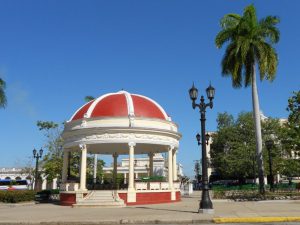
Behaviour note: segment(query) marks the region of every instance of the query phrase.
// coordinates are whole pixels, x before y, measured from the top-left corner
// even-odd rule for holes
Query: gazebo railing
[[[77,191],[79,188],[79,183],[64,183],[60,185],[60,190],[63,191]]]
[[[167,182],[154,182],[150,181],[152,182],[135,182],[135,189],[138,190],[169,190],[169,183]],[[173,185],[174,189],[180,189],[180,182],[174,182]]]
[[[136,181],[135,184],[135,189],[138,190],[169,190],[169,183],[167,182],[140,182]],[[88,190],[113,190],[115,189],[113,185],[114,184],[88,184],[87,187]],[[62,191],[75,191],[79,190],[79,183],[63,183],[65,184],[61,184],[60,189]],[[118,184],[117,187],[118,190],[126,189],[128,188],[128,184]],[[173,186],[175,190],[179,190],[180,188],[180,182],[175,182],[174,181]]]

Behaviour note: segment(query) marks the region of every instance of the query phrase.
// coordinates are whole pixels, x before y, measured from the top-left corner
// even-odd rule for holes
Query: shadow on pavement
[[[169,209],[156,208],[146,207],[134,207],[133,209],[137,208],[138,209],[154,210],[163,211],[169,211],[178,212],[187,213],[198,214],[198,211],[187,211],[183,210]]]

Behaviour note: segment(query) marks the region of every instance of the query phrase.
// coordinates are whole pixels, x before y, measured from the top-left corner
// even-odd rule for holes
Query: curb
[[[181,224],[213,224],[213,220],[161,220],[136,220],[120,219],[122,220],[102,221],[60,221],[31,222],[0,222],[0,225],[111,225],[130,224]]]
[[[0,203],[0,206],[6,207],[10,207],[25,206],[32,205],[36,205],[36,202],[34,201],[27,201],[29,202],[14,203]]]
[[[213,218],[213,222],[218,224],[223,223],[258,223],[277,222],[300,222],[300,217],[241,217],[239,218]]]

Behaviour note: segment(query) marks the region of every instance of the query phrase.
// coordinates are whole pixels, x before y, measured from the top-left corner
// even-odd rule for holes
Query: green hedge
[[[11,203],[15,203],[27,201],[33,201],[35,197],[35,191],[31,190],[14,190],[16,191],[11,190],[9,191],[0,191],[0,202]]]
[[[233,186],[219,185],[214,185],[212,186],[212,190],[220,191],[235,190],[258,190],[258,186],[259,187],[256,183],[255,185],[253,184],[247,184],[245,185],[237,185]]]
[[[47,190],[43,190],[36,193],[39,194],[46,194],[50,195],[55,194],[59,194],[59,189],[51,189],[49,190],[48,188]]]
[[[243,185],[236,185],[232,186],[226,185],[212,185],[212,190],[217,191],[224,191],[237,190],[246,191],[257,190],[259,189],[259,185],[257,184],[247,184]],[[296,183],[292,183],[291,185],[287,184],[274,184],[274,189],[279,191],[282,190],[282,191],[287,190],[291,190],[300,189],[300,185],[299,184],[299,189]],[[265,185],[266,190],[267,190],[271,187],[269,185]]]
[[[241,200],[248,201],[267,200],[271,200],[292,199],[299,200],[300,198],[300,192],[287,192],[289,191],[283,192],[274,192],[266,191],[265,195],[261,195],[257,190],[214,190],[213,193],[213,198],[216,199],[222,199]]]

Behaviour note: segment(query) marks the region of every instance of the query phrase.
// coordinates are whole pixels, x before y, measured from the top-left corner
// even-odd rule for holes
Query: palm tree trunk
[[[255,63],[253,66],[252,85],[252,93],[253,113],[255,123],[256,143],[257,160],[258,166],[259,187],[259,192],[264,195],[265,193],[264,173],[263,159],[262,150],[262,143],[261,126],[261,122],[259,104],[258,94],[256,80]]]

